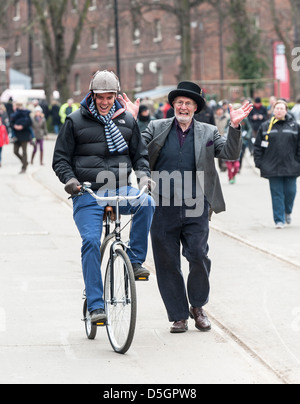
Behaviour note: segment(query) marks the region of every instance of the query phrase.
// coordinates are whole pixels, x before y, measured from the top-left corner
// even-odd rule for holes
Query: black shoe
[[[135,277],[136,278],[144,277],[147,278],[150,276],[150,271],[143,267],[141,264],[137,263],[133,263],[132,265]]]
[[[91,322],[94,323],[101,322],[105,322],[107,321],[107,317],[105,313],[104,309],[97,309],[90,313]]]

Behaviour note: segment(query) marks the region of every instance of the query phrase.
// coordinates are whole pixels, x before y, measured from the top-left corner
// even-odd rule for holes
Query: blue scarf
[[[102,116],[99,114],[92,98],[91,97],[88,103],[89,108],[93,116],[98,119],[104,124],[105,128],[105,133],[109,151],[112,155],[116,152],[120,153],[120,154],[127,150],[128,148],[127,144],[123,136],[118,128],[112,120],[112,118],[116,111],[116,104],[114,104],[107,116]]]

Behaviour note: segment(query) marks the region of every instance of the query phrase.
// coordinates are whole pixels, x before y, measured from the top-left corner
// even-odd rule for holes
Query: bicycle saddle
[[[112,221],[116,221],[116,215],[113,209],[113,207],[109,206],[108,205],[105,209],[103,220],[104,221],[106,221],[107,218],[110,214],[110,220]]]

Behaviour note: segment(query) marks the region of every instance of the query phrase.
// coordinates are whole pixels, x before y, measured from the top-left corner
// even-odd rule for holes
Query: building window
[[[19,0],[15,0],[14,3],[14,14],[13,21],[19,21],[21,19],[21,15],[20,2]]]
[[[97,8],[97,0],[92,0],[91,2],[91,6],[89,8],[90,11],[95,11]]]
[[[19,35],[15,37],[15,48],[14,55],[16,56],[20,56],[22,53],[21,44],[20,37]]]
[[[157,69],[157,85],[159,86],[163,86],[163,74],[162,69],[163,68],[159,67]]]
[[[162,32],[161,21],[159,19],[155,19],[154,24],[154,29],[155,35],[153,40],[155,43],[163,41],[162,40]]]
[[[133,44],[135,45],[139,45],[141,42],[140,35],[141,37],[140,32],[140,30],[137,26],[133,28]]]
[[[91,30],[91,49],[97,49],[98,47],[98,33],[96,28],[94,27],[92,27]]]
[[[106,8],[108,9],[112,9],[114,7],[113,0],[107,0]]]
[[[81,81],[80,74],[76,73],[78,74],[75,74],[75,81],[74,85],[75,83],[74,89],[75,87],[74,95],[81,95]]]
[[[71,12],[73,13],[77,13],[78,11],[78,0],[72,0],[72,7]]]
[[[142,81],[144,73],[144,64],[140,62],[136,64],[136,72],[135,87],[135,91],[137,92],[142,90]]]
[[[110,26],[109,28],[108,26],[108,42],[107,46],[112,48],[113,46],[114,48],[115,36],[115,32],[114,27]]]

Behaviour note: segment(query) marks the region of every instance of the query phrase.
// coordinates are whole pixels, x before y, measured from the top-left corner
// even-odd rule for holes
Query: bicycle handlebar
[[[91,183],[87,182],[84,182],[81,188],[83,192],[88,192],[92,197],[98,201],[114,201],[127,200],[127,201],[139,199],[146,192],[148,188],[147,186],[144,186],[138,195],[134,196],[124,196],[120,195],[114,196],[100,197],[94,193],[92,189],[91,188]]]

